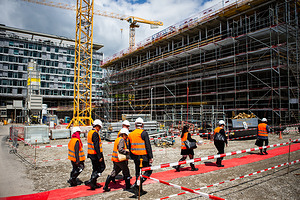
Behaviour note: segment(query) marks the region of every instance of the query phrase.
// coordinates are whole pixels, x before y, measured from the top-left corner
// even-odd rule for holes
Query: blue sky
[[[150,29],[150,26],[146,24],[140,24],[140,28],[136,29],[136,43],[147,38],[169,26],[181,21],[198,12],[212,6],[222,0],[214,0],[210,1],[204,0],[112,0],[95,0],[95,10],[111,12],[118,14],[123,14],[127,16],[134,16],[143,18],[149,20],[155,20],[162,21],[165,25],[156,29]],[[0,23],[9,26],[34,31],[68,37],[75,38],[75,12],[68,10],[46,6],[39,5],[20,0],[0,0],[1,13],[0,16]],[[99,16],[94,16],[94,42],[103,44],[104,46],[101,50],[105,56],[110,56],[120,51],[129,47],[129,23],[117,19]],[[74,4],[75,0],[50,0],[56,2],[62,2],[68,4]]]

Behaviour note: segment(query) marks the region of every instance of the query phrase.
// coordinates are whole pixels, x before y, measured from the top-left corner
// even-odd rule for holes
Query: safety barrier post
[[[35,149],[34,147],[35,151],[35,157],[34,161],[35,165],[35,171],[37,169],[36,162],[37,164],[36,153],[37,140],[35,140]]]
[[[284,139],[282,137],[281,124],[280,125],[280,130],[279,135],[279,139]]]
[[[289,151],[288,158],[288,162],[289,164],[290,162],[290,155],[291,143],[291,139],[289,139]],[[288,164],[288,173],[287,171],[288,175],[290,171],[289,166],[291,165]]]
[[[142,183],[141,179],[142,175],[142,171],[141,170],[143,166],[142,161],[143,163],[143,159],[141,157],[140,159],[140,164],[139,168],[140,166],[140,171],[139,184],[139,189],[138,200],[140,200],[141,185]]]

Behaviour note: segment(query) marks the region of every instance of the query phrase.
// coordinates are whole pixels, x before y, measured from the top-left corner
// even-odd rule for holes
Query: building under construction
[[[225,113],[226,117],[230,118],[239,113],[253,114],[260,118],[266,117],[271,125],[293,123],[300,122],[299,105],[300,46],[299,29],[299,18],[300,2],[295,0],[226,0],[185,20],[167,28],[139,43],[134,50],[122,51],[103,63],[102,68],[108,69],[110,75],[104,84],[106,93],[104,115],[111,121],[121,120],[122,114],[151,114],[153,120],[157,120],[168,124],[180,121],[201,122],[207,107],[214,108],[210,112]]]

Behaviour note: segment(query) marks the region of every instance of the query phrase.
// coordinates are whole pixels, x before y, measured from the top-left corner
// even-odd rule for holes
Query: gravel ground
[[[71,164],[67,159],[67,147],[47,148],[42,148],[35,150],[29,146],[20,143],[18,153],[30,156],[25,159],[32,162],[36,156],[37,161],[35,170],[31,165],[12,154],[8,154],[9,151],[8,144],[12,143],[5,140],[8,133],[8,126],[0,127],[1,145],[0,157],[6,162],[1,162],[0,167],[1,183],[0,197],[27,194],[46,191],[61,188],[69,187],[68,180],[71,169]],[[228,199],[299,199],[300,172],[299,163],[290,166],[290,173],[287,175],[287,166],[282,167],[235,181],[208,188],[200,191]],[[192,176],[184,177],[171,180],[168,182],[193,189],[205,186],[234,178],[287,162],[288,157],[287,154],[249,164]],[[167,148],[157,147],[152,145],[154,152],[154,166],[159,164],[176,162],[181,158],[180,153],[180,139],[176,137],[176,143],[172,146]],[[149,192],[140,199],[155,199],[182,192],[175,188],[158,183],[144,185],[144,190]],[[131,199],[132,193],[119,190],[86,197],[76,198],[79,199]],[[255,139],[247,139],[243,140],[230,141],[229,146],[225,148],[225,152],[230,152],[255,147]],[[113,144],[104,144],[104,152],[106,165],[107,167],[102,176],[98,178],[98,182],[104,182],[107,176],[112,170],[112,165],[111,156],[107,155],[112,153]],[[199,146],[195,151],[195,158],[213,155],[217,153],[216,149],[212,143]],[[276,144],[288,141],[289,138],[296,139],[300,139],[300,134],[296,133],[285,134],[281,141],[277,135],[269,135],[269,144]],[[84,181],[90,178],[92,165],[89,159],[85,163],[85,170],[80,174],[79,178]],[[185,194],[171,199],[205,199],[195,194]],[[69,139],[50,140],[50,145],[68,145]],[[300,158],[300,151],[291,153],[291,162]],[[245,156],[245,154],[239,154],[237,155],[225,157],[224,160]],[[131,160],[129,164],[131,175],[134,176],[134,165]],[[215,162],[215,159],[196,163],[196,165],[206,163]],[[204,140],[198,136],[193,136],[195,139],[209,142],[209,140]],[[170,170],[170,167],[154,171],[155,172]],[[7,187],[7,183],[15,185],[16,187]],[[86,144],[86,138],[82,138],[82,142]],[[249,152],[247,154],[258,153],[256,152]],[[87,146],[85,145],[85,152],[87,152]]]

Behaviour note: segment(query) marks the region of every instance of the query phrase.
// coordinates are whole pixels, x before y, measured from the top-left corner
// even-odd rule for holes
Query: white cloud
[[[131,4],[137,0],[95,0],[95,10],[98,10],[139,17],[149,20],[158,20],[163,22],[164,26],[157,29],[150,29],[150,25],[146,24],[140,24],[140,28],[136,28],[136,38],[135,42],[137,43],[165,28],[185,19],[194,14],[221,1],[219,0],[208,1],[206,0],[149,0],[141,4],[139,3]],[[18,0],[0,0],[0,6],[2,9],[1,14],[0,23],[9,26],[34,31],[75,38],[75,11],[66,10],[52,7],[44,6]],[[104,44],[102,51],[107,57],[113,54],[129,47],[129,23],[121,20],[94,15],[94,42]],[[54,0],[54,2],[59,2],[69,4],[75,4],[76,0]]]

